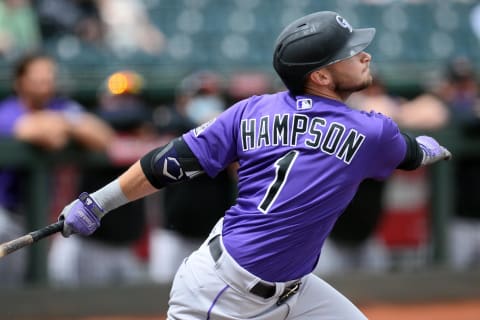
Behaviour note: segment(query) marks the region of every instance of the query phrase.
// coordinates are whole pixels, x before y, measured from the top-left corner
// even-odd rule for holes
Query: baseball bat
[[[0,258],[1,258],[15,251],[32,244],[44,238],[62,230],[64,221],[62,220],[44,227],[20,237],[4,243],[0,244]]]

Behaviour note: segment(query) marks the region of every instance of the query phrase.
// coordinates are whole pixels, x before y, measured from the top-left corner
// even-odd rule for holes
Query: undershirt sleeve
[[[402,132],[401,133],[405,140],[406,144],[406,152],[405,157],[402,162],[398,165],[397,169],[408,170],[414,170],[418,168],[421,164],[423,157],[423,153],[418,144],[415,138],[412,137],[407,134]]]

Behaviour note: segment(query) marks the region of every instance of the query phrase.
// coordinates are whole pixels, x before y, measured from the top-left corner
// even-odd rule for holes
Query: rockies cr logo
[[[341,27],[348,29],[351,33],[353,30],[353,29],[349,23],[342,17],[338,15],[336,16],[336,20]]]

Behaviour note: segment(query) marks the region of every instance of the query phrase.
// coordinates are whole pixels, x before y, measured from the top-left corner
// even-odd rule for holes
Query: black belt
[[[276,286],[269,284],[265,282],[260,281],[250,289],[250,293],[254,294],[265,299],[271,298],[275,294],[276,290]],[[217,235],[209,241],[209,247],[210,253],[212,257],[215,262],[222,256],[223,250],[220,241],[220,237],[221,236]],[[283,294],[281,295],[277,304],[281,304],[292,295],[297,292],[301,282],[297,282],[286,288]]]

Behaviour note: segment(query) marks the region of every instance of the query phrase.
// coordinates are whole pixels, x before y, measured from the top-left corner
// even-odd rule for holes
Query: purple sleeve
[[[389,177],[401,162],[404,160],[406,152],[406,142],[397,125],[393,120],[388,117],[379,115],[380,117],[382,126],[379,134],[377,146],[377,151],[374,156],[375,161],[370,162],[373,164],[371,171],[371,178],[383,180]]]
[[[206,173],[211,177],[215,176],[233,162],[237,160],[237,151],[238,121],[241,103],[237,103],[225,111],[216,118],[209,121],[196,128],[191,130],[183,135],[185,141],[198,159]]]
[[[0,135],[3,136],[13,136],[13,132],[16,120],[20,117],[20,110],[13,108],[10,107],[6,105],[0,105]]]
[[[3,136],[12,136],[13,134],[13,130],[15,122],[13,121],[8,120],[8,119],[9,118],[5,117],[0,113],[0,135]]]

